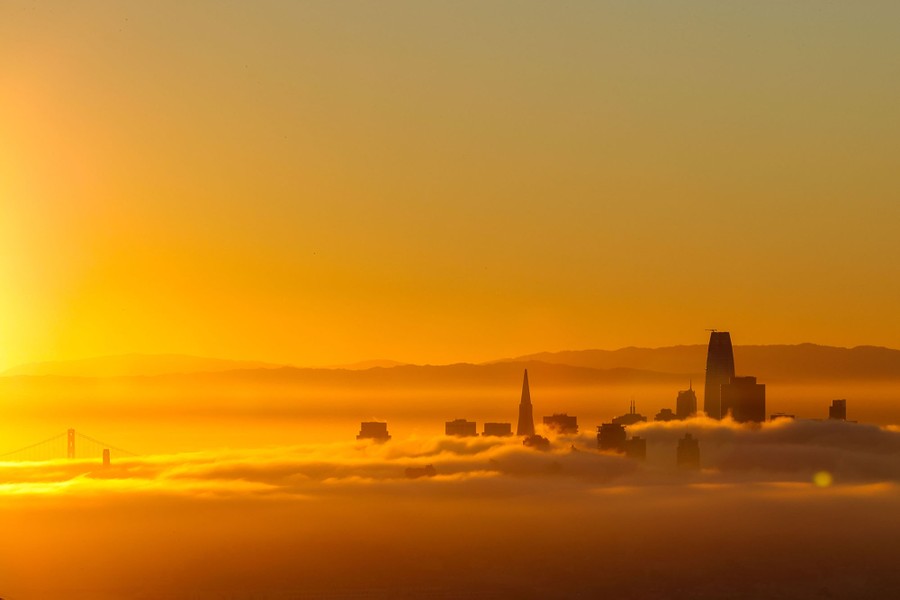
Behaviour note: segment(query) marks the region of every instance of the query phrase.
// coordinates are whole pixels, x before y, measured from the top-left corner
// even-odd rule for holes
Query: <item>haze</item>
[[[900,235],[900,2],[651,0],[539,1],[120,1],[0,2],[0,532],[0,598],[7,600],[249,600],[397,598],[872,599],[900,598],[896,545],[900,530]]]
[[[706,326],[743,332],[742,343],[814,342],[843,346],[874,344],[900,348],[898,245],[899,101],[897,3],[568,2],[563,6],[538,2],[216,3],[153,2],[4,3],[0,13],[0,281],[7,292],[0,305],[0,365],[128,353],[178,353],[304,365],[332,365],[384,357],[412,363],[478,361],[539,351],[691,343]]]

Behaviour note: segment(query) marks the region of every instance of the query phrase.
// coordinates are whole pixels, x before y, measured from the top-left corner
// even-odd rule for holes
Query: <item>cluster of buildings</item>
[[[703,405],[703,411],[709,418],[720,419],[728,417],[739,423],[766,421],[766,387],[753,376],[736,376],[732,344],[729,332],[712,331],[708,345]],[[627,426],[647,421],[647,417],[638,413],[632,399],[629,412],[597,427],[597,448],[602,451],[621,453],[628,457],[641,460],[646,458],[646,439],[636,435],[628,437]],[[523,438],[523,445],[541,449],[549,448],[549,440],[536,434],[527,370],[525,370],[515,435]],[[665,407],[655,415],[654,421],[672,421],[688,419],[698,414],[698,396],[690,383],[688,390],[678,391],[674,410]],[[680,467],[696,469],[700,467],[700,441],[688,432],[678,443],[675,463]],[[543,417],[544,426],[562,434],[578,434],[577,417],[562,413]],[[445,423],[445,434],[449,436],[470,437],[479,435],[476,422],[463,419],[456,419]],[[386,422],[363,422],[357,439],[390,440]],[[496,422],[485,422],[480,436],[508,437],[513,435],[512,423]],[[829,419],[846,420],[846,399],[834,400],[829,410]],[[795,418],[792,414],[776,413],[771,418]],[[412,472],[409,476],[420,476]]]

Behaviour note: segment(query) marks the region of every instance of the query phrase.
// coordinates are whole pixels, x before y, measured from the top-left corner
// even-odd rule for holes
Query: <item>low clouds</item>
[[[755,427],[697,419],[681,423],[647,423],[631,429],[649,441],[646,463],[597,452],[592,433],[554,438],[550,452],[526,449],[518,438],[401,438],[382,445],[356,442],[199,452],[118,460],[108,469],[87,461],[0,464],[0,576],[0,596],[14,600],[62,597],[88,600],[190,599],[383,598],[760,598],[894,597],[900,588],[894,566],[900,484],[897,466],[900,430],[848,423],[789,421]],[[674,466],[675,442],[688,431],[700,439],[703,470],[683,473]],[[834,484],[823,489],[812,484],[812,476],[823,469],[833,473]],[[408,479],[405,469],[434,465],[436,476]]]
[[[756,426],[700,418],[682,422],[638,424],[629,428],[630,435],[640,435],[648,441],[648,461],[641,462],[597,451],[593,434],[554,437],[551,452],[538,452],[523,446],[519,438],[452,438],[443,436],[399,439],[383,444],[357,442],[161,455],[120,460],[107,469],[85,461],[58,461],[43,463],[5,463],[0,470],[0,495],[43,494],[50,490],[66,493],[115,492],[236,495],[296,495],[300,497],[337,494],[344,487],[396,488],[413,486],[430,488],[452,495],[455,483],[479,480],[486,493],[495,494],[504,484],[514,491],[523,485],[522,479],[545,478],[589,487],[599,485],[638,486],[662,484],[793,483],[810,484],[816,472],[828,471],[836,484],[900,483],[900,430],[838,421],[781,420]],[[678,472],[674,460],[676,441],[689,432],[700,440],[702,471],[695,473]],[[405,476],[406,468],[421,468],[433,464],[437,476],[409,482]],[[479,486],[471,482],[466,491]]]

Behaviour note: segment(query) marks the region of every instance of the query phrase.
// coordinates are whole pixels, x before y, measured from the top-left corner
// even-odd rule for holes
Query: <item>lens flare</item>
[[[816,486],[822,488],[826,488],[831,486],[833,482],[833,477],[830,472],[824,471],[818,471],[813,477],[813,481]]]

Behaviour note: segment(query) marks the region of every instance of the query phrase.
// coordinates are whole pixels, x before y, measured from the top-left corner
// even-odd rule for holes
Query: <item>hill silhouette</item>
[[[128,354],[63,361],[52,361],[26,364],[6,370],[3,376],[47,376],[70,377],[119,377],[164,375],[177,373],[219,372],[238,369],[260,369],[277,368],[283,366],[256,361],[245,361],[200,357],[177,354]]]
[[[416,365],[381,359],[325,368],[303,368],[260,362],[207,358],[173,354],[154,355],[136,354],[67,361],[28,364],[7,370],[3,376],[117,378],[171,377],[201,381],[234,381],[325,386],[397,386],[405,388],[428,387],[491,387],[525,368],[532,369],[553,387],[592,385],[603,383],[648,383],[677,382],[683,386],[690,377],[700,386],[705,370],[706,346],[698,344],[655,348],[628,347],[616,350],[588,350],[539,353],[478,364]],[[754,375],[765,381],[900,380],[900,350],[871,346],[845,348],[808,344],[793,345],[747,345],[734,347],[736,368],[738,375]]]
[[[824,381],[850,379],[879,380],[900,378],[900,350],[873,346],[843,348],[806,343],[794,345],[747,345],[734,347],[736,371],[738,375],[753,375],[767,381]],[[594,350],[547,352],[511,358],[507,362],[537,361],[599,369],[625,368],[670,373],[691,373],[698,377],[705,373],[706,345],[685,345],[649,349],[632,347],[615,350]]]

